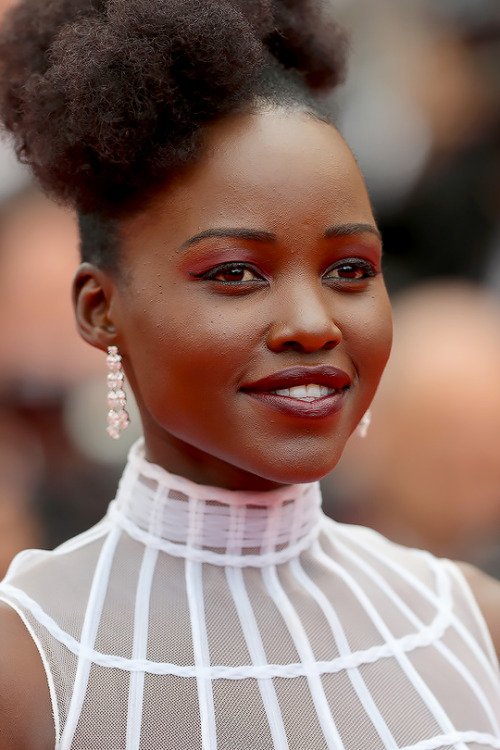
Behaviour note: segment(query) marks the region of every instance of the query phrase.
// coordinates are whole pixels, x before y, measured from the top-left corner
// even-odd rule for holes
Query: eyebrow
[[[378,239],[382,239],[381,232],[373,225],[365,223],[350,223],[346,224],[332,226],[327,229],[324,234],[325,238],[354,236],[359,234],[370,233],[377,237]]]
[[[243,240],[267,243],[277,241],[277,236],[273,233],[268,231],[237,227],[238,228],[215,228],[205,230],[193,236],[180,245],[179,250],[184,249],[206,238],[222,238],[220,237],[243,239]],[[365,233],[371,233],[381,240],[381,234],[377,228],[371,224],[361,223],[349,223],[329,227],[324,234],[324,238],[353,236]]]
[[[224,237],[241,239],[250,241],[265,242],[273,242],[277,239],[276,235],[268,231],[242,228],[216,228],[205,230],[195,235],[183,243],[179,249],[181,250],[206,238],[217,238]]]

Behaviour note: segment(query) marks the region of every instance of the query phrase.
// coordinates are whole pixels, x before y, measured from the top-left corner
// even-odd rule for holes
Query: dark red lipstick
[[[323,418],[336,413],[341,409],[351,382],[350,376],[340,369],[325,365],[318,365],[309,367],[297,366],[278,371],[252,382],[245,383],[240,390],[255,399],[275,410],[290,416],[305,418]],[[297,396],[278,394],[274,392],[314,384],[330,389],[331,393],[309,401]]]

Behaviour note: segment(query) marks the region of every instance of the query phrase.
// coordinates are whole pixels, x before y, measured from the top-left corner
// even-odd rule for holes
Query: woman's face
[[[365,187],[354,158],[336,129],[303,113],[273,112],[232,117],[210,128],[201,159],[172,185],[160,190],[146,210],[123,225],[123,280],[114,284],[109,311],[130,384],[134,389],[143,422],[148,459],[198,482],[233,488],[266,489],[278,484],[310,481],[322,477],[337,463],[347,439],[370,404],[390,350],[391,318],[381,271],[381,244]]]

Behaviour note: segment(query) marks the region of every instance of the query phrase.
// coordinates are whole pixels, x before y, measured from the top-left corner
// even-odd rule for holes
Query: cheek
[[[140,395],[150,408],[155,409],[172,401],[172,393],[175,393],[175,403],[167,408],[187,407],[202,401],[210,390],[221,384],[231,386],[244,363],[239,361],[244,357],[248,361],[250,332],[233,306],[213,303],[207,306],[199,295],[184,292],[181,297],[175,288],[141,302],[140,297],[127,311],[127,321],[123,328],[126,335],[127,359]]]
[[[373,381],[373,391],[377,385],[390,354],[392,343],[392,315],[389,301],[385,288],[379,293],[364,297],[361,308],[347,317],[344,335],[346,342],[350,348],[355,366],[363,380]]]

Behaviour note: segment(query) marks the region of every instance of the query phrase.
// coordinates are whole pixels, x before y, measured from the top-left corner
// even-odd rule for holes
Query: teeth
[[[294,398],[311,402],[319,398],[325,397],[335,392],[335,390],[322,385],[314,384],[310,384],[306,385],[300,385],[285,389],[279,389],[272,392],[278,395]]]

